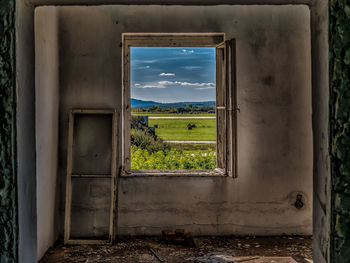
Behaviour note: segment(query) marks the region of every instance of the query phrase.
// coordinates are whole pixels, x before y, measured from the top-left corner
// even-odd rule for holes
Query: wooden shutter
[[[216,103],[217,131],[217,168],[224,170],[226,174],[232,177],[237,177],[237,113],[238,109],[237,105],[236,82],[236,41],[232,39],[216,47],[216,63],[217,71],[216,80],[217,90]]]
[[[237,105],[236,72],[236,43],[235,39],[225,41],[226,51],[226,95],[226,103],[227,107],[226,116],[227,123],[226,127],[227,143],[227,157],[226,162],[227,172],[229,176],[233,177],[237,177],[237,113],[239,109]]]
[[[226,68],[226,46],[225,41],[224,43],[216,47],[216,153],[217,155],[216,168],[225,171],[226,167],[226,121]]]

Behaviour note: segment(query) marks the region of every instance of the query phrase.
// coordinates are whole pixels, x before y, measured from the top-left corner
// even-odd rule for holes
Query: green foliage
[[[156,141],[157,139],[154,129],[149,128],[144,118],[140,116],[132,115],[131,118],[131,129],[134,129],[143,131],[148,134],[152,136]]]
[[[131,121],[131,145],[134,145],[148,151],[150,153],[156,152],[159,151],[167,151],[171,148],[168,145],[163,142],[163,140],[157,137],[154,130],[147,126],[146,120],[139,116],[132,116]]]
[[[146,121],[142,117],[133,115],[131,117],[131,129],[135,129],[144,130],[148,127]]]
[[[161,151],[167,152],[170,148],[168,145],[164,143],[161,139],[157,138],[156,138],[149,133],[143,130],[133,129],[131,129],[131,145],[138,147],[141,149],[148,151],[150,153]]]
[[[216,153],[215,144],[210,144],[198,145],[194,144],[186,145],[173,144],[170,151],[170,144],[164,143],[162,139],[175,140],[216,140],[216,119],[192,119],[190,124],[187,119],[149,119],[149,125],[156,127],[156,133],[152,129],[148,127],[146,122],[143,118],[133,115],[131,121],[131,169],[177,170],[198,169],[214,169],[216,166]],[[192,108],[191,105],[187,108]],[[193,128],[196,128],[194,132]]]
[[[180,150],[171,150],[167,152],[162,150],[151,153],[145,149],[132,145],[131,148],[131,169],[149,169],[164,170],[168,169],[175,170],[183,169],[187,170],[192,169],[214,169],[216,166],[216,153],[212,151],[208,151],[204,152],[203,151],[187,154]]]

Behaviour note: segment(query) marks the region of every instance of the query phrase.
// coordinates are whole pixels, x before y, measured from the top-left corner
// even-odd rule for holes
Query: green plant
[[[216,153],[213,151],[205,151],[207,152],[200,151],[189,153],[184,153],[183,151],[177,150],[164,151],[162,150],[151,153],[147,150],[133,145],[131,147],[131,169],[150,169],[165,170],[167,169],[172,170],[183,169],[187,170],[194,169],[203,169],[208,170],[216,168]]]
[[[146,116],[138,116],[132,115],[131,118],[131,129],[140,130],[144,131],[146,133],[150,134],[156,141],[157,139],[157,137],[155,133],[154,129],[151,129],[146,122],[145,118],[144,117]]]
[[[147,131],[135,129],[131,129],[131,144],[144,150],[146,150],[150,153],[153,153],[159,151],[167,151],[171,148],[159,138],[156,137],[147,132]]]

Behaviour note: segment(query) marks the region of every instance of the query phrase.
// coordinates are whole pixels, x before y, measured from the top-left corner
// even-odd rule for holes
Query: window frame
[[[232,127],[230,119],[232,109],[231,105],[232,99],[227,99],[228,95],[232,93],[226,91],[228,86],[231,86],[225,72],[231,71],[226,61],[230,52],[225,52],[228,44],[225,40],[225,33],[122,33],[122,77],[123,79],[122,98],[122,165],[121,176],[228,176],[232,176],[232,165],[233,161],[228,162],[230,158],[226,158],[231,155],[232,147],[227,147],[227,142],[232,140],[232,130],[227,129]],[[130,134],[131,102],[130,72],[131,74],[130,51],[131,47],[216,47],[216,128],[217,132],[216,141],[216,153],[217,159],[216,164],[216,168],[212,170],[131,170],[131,164],[130,147],[131,149]],[[231,124],[226,126],[227,121]]]

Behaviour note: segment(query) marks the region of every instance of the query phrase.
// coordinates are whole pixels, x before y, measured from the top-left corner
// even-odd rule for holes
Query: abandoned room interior
[[[114,232],[118,235],[159,235],[163,229],[184,229],[196,236],[245,235],[312,235],[312,159],[310,14],[307,6],[248,6],[199,7],[125,6],[64,7],[37,7],[35,12],[36,101],[37,184],[38,256],[40,257],[64,230],[66,243],[76,244],[81,239],[105,239]],[[163,171],[156,174],[130,173],[128,166],[130,151],[127,140],[130,95],[128,49],[133,46],[220,46],[217,50],[217,126],[218,168],[229,170],[224,160],[219,160],[227,151],[237,163],[237,170],[228,174],[195,172],[190,175],[181,170],[175,176]],[[232,137],[232,133],[223,133],[225,122],[221,123],[227,112],[218,109],[232,95],[222,92],[224,74],[220,60],[226,39],[236,39],[236,67],[237,85],[237,100],[240,110],[237,115],[237,152],[225,150],[231,145],[227,141],[219,145],[219,137]],[[109,189],[114,189],[111,169],[119,175],[115,198]],[[298,193],[302,196],[303,207],[298,209],[294,206]],[[143,17],[143,22],[133,21],[130,17]],[[113,206],[117,196],[116,211],[109,209]],[[90,135],[95,126],[102,128]],[[164,23],[163,19],[170,19],[173,23]],[[96,114],[92,110],[107,110]],[[114,230],[112,217],[116,217]],[[127,34],[131,32],[151,34]]]
[[[331,235],[334,224],[331,213],[332,201],[329,149],[328,1],[253,1],[249,4],[233,1],[184,4],[178,1],[164,5],[160,2],[80,1],[18,1],[16,7],[17,155],[18,229],[17,262],[140,262],[291,262],[347,262],[343,253],[335,260]],[[133,154],[131,136],[132,87],[136,87],[132,79],[132,51],[136,47],[179,48],[188,59],[199,48],[213,48],[215,83],[180,82],[185,86],[198,86],[197,91],[213,90],[215,105],[214,123],[215,139],[214,166],[209,169],[134,169],[132,163]],[[195,249],[159,239],[174,230],[176,235],[188,237],[197,245]],[[169,85],[180,84],[174,73],[161,71],[159,94]],[[143,94],[149,94],[152,87],[144,86]],[[278,253],[278,248],[286,245],[285,251]],[[346,245],[344,235],[339,249]],[[266,253],[269,246],[277,249]]]

